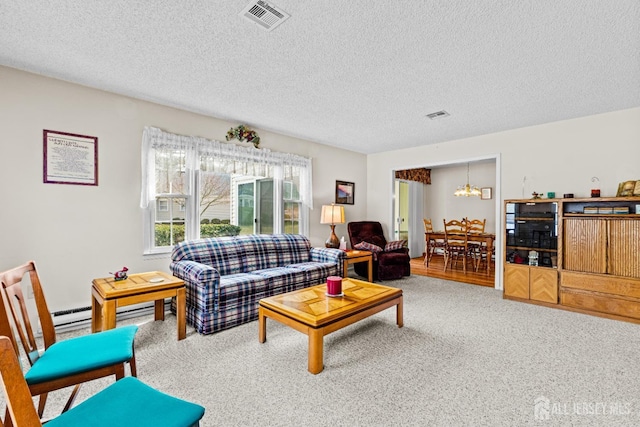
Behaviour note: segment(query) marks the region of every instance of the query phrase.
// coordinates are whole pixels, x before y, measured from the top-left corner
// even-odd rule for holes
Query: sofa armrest
[[[214,287],[219,284],[220,276],[218,270],[208,265],[193,261],[183,260],[182,261],[171,262],[170,268],[174,276],[178,277],[186,282],[203,287]]]
[[[310,250],[310,257],[311,261],[316,262],[332,262],[337,264],[341,266],[344,258],[345,258],[345,253],[343,250],[331,248],[311,247]]]

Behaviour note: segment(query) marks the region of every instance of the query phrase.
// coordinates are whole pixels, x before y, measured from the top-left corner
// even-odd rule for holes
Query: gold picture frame
[[[617,191],[616,197],[623,197],[640,196],[640,180],[630,180],[619,183]]]

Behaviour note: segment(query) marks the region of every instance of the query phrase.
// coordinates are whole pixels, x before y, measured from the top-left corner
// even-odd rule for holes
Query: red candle
[[[600,189],[591,189],[591,197],[600,197]]]
[[[338,276],[329,276],[327,279],[327,294],[330,295],[340,295],[342,292],[342,278]]]

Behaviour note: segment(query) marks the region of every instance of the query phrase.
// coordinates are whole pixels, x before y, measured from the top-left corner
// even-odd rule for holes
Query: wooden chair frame
[[[39,320],[44,344],[44,351],[56,342],[55,328],[49,311],[34,261],[30,261],[25,264],[10,270],[0,273],[1,288],[0,293],[2,297],[0,303],[0,335],[9,337],[17,358],[21,356],[14,331],[15,327],[24,352],[31,366],[38,360],[41,355],[33,330],[25,302],[22,284],[24,277],[28,275],[30,280]],[[39,396],[38,409],[38,415],[42,418],[48,393],[65,387],[74,386],[73,390],[62,412],[69,409],[73,404],[82,383],[107,376],[114,375],[117,381],[125,376],[125,362],[104,367],[43,382],[27,385],[32,396]],[[137,376],[135,352],[128,362],[132,376]],[[12,314],[13,327],[9,320],[6,305]]]
[[[446,271],[447,267],[452,260],[453,259],[456,263],[461,255],[463,258],[463,271],[466,275],[467,262],[470,258],[475,268],[475,262],[471,252],[471,248],[467,236],[467,225],[465,221],[451,220],[449,221],[443,220],[445,235],[445,249],[444,270]]]
[[[425,252],[424,264],[428,266],[431,261],[433,255],[438,248],[444,251],[445,245],[445,241],[437,239],[430,239],[430,242],[425,241]],[[423,218],[425,235],[425,239],[426,241],[426,233],[433,232],[433,227],[431,219]]]

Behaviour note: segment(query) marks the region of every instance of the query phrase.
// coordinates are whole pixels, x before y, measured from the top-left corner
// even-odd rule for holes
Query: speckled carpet
[[[396,328],[394,307],[325,337],[324,372],[314,376],[307,371],[307,336],[269,319],[267,326],[267,343],[259,344],[257,321],[205,337],[188,327],[186,340],[176,341],[175,317],[168,314],[165,322],[153,322],[150,317],[134,319],[142,323],[136,339],[138,378],[163,391],[207,407],[201,426],[500,426],[555,425],[640,426],[640,325],[504,300],[499,290],[418,276],[384,283],[404,290],[404,328]],[[114,380],[98,380],[83,386],[80,401]],[[67,393],[58,392],[51,394],[47,416],[60,409]]]

